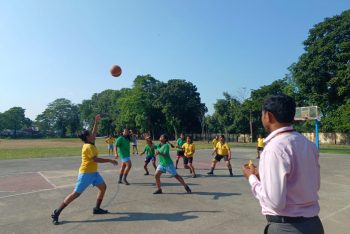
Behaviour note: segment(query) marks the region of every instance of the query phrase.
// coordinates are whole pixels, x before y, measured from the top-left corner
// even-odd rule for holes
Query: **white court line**
[[[16,191],[14,191],[0,191],[0,193],[12,193]]]
[[[54,184],[45,176],[44,176],[40,171],[36,173],[38,174],[43,178],[52,186],[54,187],[52,188],[56,188],[56,185]]]
[[[34,174],[38,172],[11,172],[3,175],[0,175],[0,177],[4,177],[16,175],[29,174]]]
[[[342,212],[347,209],[350,208],[350,203],[349,205],[338,210],[322,218],[321,217],[321,221],[323,221],[337,214]]]
[[[68,184],[70,185],[56,186],[55,188],[45,189],[38,190],[22,193],[10,195],[4,196],[0,196],[0,199],[12,197],[16,197],[18,196],[31,194],[45,191],[49,191],[59,189],[61,188],[72,187],[75,185],[73,184]]]

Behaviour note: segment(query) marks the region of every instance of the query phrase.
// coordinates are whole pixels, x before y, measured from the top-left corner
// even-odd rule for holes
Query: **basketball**
[[[114,65],[110,70],[111,75],[115,77],[119,77],[121,75],[122,71],[121,67],[117,65]]]

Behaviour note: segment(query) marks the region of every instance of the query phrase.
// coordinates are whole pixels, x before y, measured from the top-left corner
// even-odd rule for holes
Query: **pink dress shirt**
[[[265,147],[260,157],[259,170],[260,180],[254,175],[249,175],[249,182],[252,188],[253,195],[259,200],[262,210],[262,215],[276,215],[294,217],[302,216],[307,217],[317,216],[320,209],[318,201],[318,191],[320,187],[320,175],[319,154],[315,144],[311,142],[298,132],[292,131],[294,127],[290,126],[278,129],[272,132],[264,141]]]

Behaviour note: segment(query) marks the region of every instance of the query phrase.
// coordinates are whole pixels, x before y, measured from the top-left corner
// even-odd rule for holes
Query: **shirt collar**
[[[286,126],[288,127],[284,127],[277,129],[269,134],[267,138],[265,138],[263,142],[265,143],[263,144],[266,144],[278,134],[282,132],[287,131],[293,130],[293,126]]]

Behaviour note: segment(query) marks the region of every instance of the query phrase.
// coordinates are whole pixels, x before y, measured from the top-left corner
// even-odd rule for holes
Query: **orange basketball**
[[[119,77],[121,75],[122,71],[121,67],[117,65],[114,65],[110,70],[111,75],[115,77]]]

